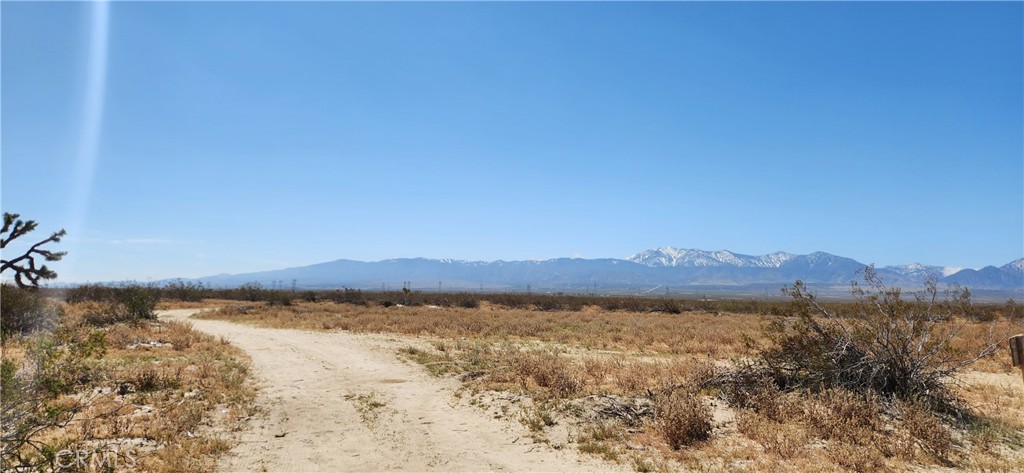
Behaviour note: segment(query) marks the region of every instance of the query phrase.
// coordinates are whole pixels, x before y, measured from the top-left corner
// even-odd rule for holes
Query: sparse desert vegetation
[[[641,351],[653,354],[682,354],[724,357],[753,353],[749,350],[769,320],[763,316],[745,314],[693,312],[680,315],[661,313],[641,313],[595,309],[576,312],[511,309],[484,303],[478,309],[347,304],[296,301],[292,306],[268,305],[231,305],[201,317],[214,317],[254,324],[267,327],[324,330],[340,329],[358,332],[383,332],[436,336],[451,339],[463,337],[493,341],[509,340],[550,342],[591,349]]]
[[[249,379],[248,356],[226,342],[193,330],[187,323],[157,321],[152,311],[157,299],[142,286],[122,287],[113,298],[75,303],[66,303],[48,299],[35,290],[4,285],[2,298],[4,327],[2,372],[3,438],[2,465],[4,471],[214,471],[217,458],[232,446],[230,431],[241,427],[243,421],[253,414],[254,387]]]
[[[492,416],[521,423],[532,441],[558,449],[569,448],[635,471],[901,471],[938,468],[1009,472],[1024,467],[1024,402],[1018,376],[999,355],[1005,336],[1022,328],[1021,313],[1014,303],[974,306],[967,291],[943,294],[933,285],[914,297],[886,287],[867,269],[866,287],[854,286],[854,302],[820,302],[798,283],[788,289],[792,301],[695,301],[635,297],[394,293],[347,290],[299,293],[264,289],[254,284],[231,290],[213,290],[183,283],[169,286],[82,286],[62,293],[74,303],[44,302],[40,291],[5,294],[7,303],[33,313],[5,337],[5,386],[16,386],[28,371],[7,366],[34,366],[41,373],[40,356],[53,356],[64,374],[41,384],[55,388],[45,402],[73,402],[35,437],[46,447],[34,450],[28,442],[12,459],[26,464],[53,465],[55,449],[127,442],[146,454],[139,458],[146,470],[209,471],[230,443],[208,426],[237,427],[252,411],[252,390],[245,383],[246,366],[235,349],[176,322],[157,323],[152,316],[153,308],[210,308],[194,317],[280,329],[392,334],[405,346],[395,354],[438,377],[459,380],[461,401]],[[367,428],[374,429],[389,402],[370,391],[345,394]],[[132,416],[161,411],[154,419],[126,422],[118,403],[133,405]],[[26,340],[40,340],[67,350],[37,350]],[[183,448],[198,449],[199,456],[179,456]],[[40,315],[40,307],[52,308],[52,315]]]
[[[1024,472],[1024,155],[1024,1],[577,1],[231,1],[0,1],[0,188],[0,472],[156,472],[796,472]]]
[[[561,448],[567,446],[642,471],[670,471],[687,468],[709,471],[901,471],[934,467],[1007,472],[1024,467],[1024,388],[999,349],[1003,335],[1022,328],[1015,304],[974,307],[967,296],[916,300],[871,284],[858,294],[860,302],[821,304],[795,286],[793,303],[771,305],[772,310],[744,313],[689,306],[687,301],[673,301],[681,311],[607,309],[592,298],[569,310],[552,310],[542,304],[524,304],[516,308],[482,299],[471,305],[409,305],[379,302],[350,291],[346,303],[311,297],[296,298],[289,304],[222,302],[223,308],[199,316],[267,327],[405,334],[415,336],[399,354],[438,376],[457,376],[470,403],[500,418],[518,418],[536,440]],[[886,376],[916,381],[919,374],[925,387],[893,386]],[[889,342],[915,342],[905,350],[883,351]],[[913,373],[892,372],[909,361]],[[851,338],[814,335],[829,335],[851,331]]]

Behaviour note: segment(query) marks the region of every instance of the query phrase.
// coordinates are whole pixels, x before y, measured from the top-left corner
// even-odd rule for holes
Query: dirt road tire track
[[[621,465],[608,464],[569,449],[556,451],[545,445],[532,444],[525,428],[515,423],[496,420],[477,409],[459,405],[455,399],[456,381],[431,377],[420,367],[399,360],[395,353],[404,344],[384,335],[268,329],[220,321],[189,319],[196,309],[159,311],[162,319],[189,321],[197,330],[228,339],[252,357],[253,372],[262,387],[257,402],[264,414],[240,435],[240,443],[219,466],[222,471],[323,472],[360,471],[624,471]]]

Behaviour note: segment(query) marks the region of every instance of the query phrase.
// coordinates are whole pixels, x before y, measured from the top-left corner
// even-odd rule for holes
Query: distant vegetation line
[[[781,298],[729,298],[681,297],[650,294],[629,296],[592,294],[486,293],[404,290],[390,291],[365,291],[357,289],[315,290],[268,289],[257,283],[249,283],[233,288],[210,288],[191,281],[175,281],[164,285],[121,284],[117,285],[89,284],[69,288],[45,289],[48,295],[65,300],[70,303],[89,301],[114,301],[124,299],[126,292],[138,298],[141,291],[154,302],[161,300],[196,302],[211,299],[232,300],[273,305],[289,305],[298,300],[310,302],[329,302],[367,306],[428,306],[476,309],[487,304],[504,308],[539,311],[564,311],[577,312],[591,308],[607,311],[631,313],[659,313],[680,314],[688,312],[721,313],[742,313],[768,315],[789,315],[792,310],[790,299]],[[990,320],[1001,315],[1010,316],[1021,310],[1015,300],[1011,299],[1003,303],[980,303],[973,305],[971,316],[979,320]],[[822,303],[841,315],[855,305],[848,301],[835,300]]]

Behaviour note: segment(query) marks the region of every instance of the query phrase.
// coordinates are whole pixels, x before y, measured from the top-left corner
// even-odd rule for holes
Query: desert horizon
[[[1024,20],[1023,2],[348,2],[156,2],[91,0],[79,2],[0,1],[0,203],[0,470],[15,472],[660,472],[1024,472]]]

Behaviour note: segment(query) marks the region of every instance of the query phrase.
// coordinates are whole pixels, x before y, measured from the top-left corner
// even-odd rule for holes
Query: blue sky
[[[273,269],[343,258],[369,260],[414,256],[493,260],[562,257],[621,257],[663,245],[747,253],[824,251],[882,265],[914,262],[965,267],[1000,265],[1024,255],[1024,8],[1021,3],[633,3],[113,3],[104,23],[88,3],[2,3],[2,207],[40,221],[40,232],[66,227],[68,258],[55,266],[64,281],[165,278]]]

